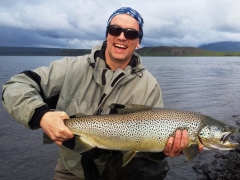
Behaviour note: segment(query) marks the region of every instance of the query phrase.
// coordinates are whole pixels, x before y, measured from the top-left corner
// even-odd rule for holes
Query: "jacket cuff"
[[[35,111],[29,123],[30,128],[35,129],[40,128],[40,123],[41,119],[45,113],[50,111],[50,109],[46,106],[42,106],[40,107],[35,109]]]

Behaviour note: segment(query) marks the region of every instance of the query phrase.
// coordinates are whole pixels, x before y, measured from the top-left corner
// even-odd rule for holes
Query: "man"
[[[130,8],[120,8],[111,15],[107,25],[106,40],[101,47],[97,47],[92,50],[91,54],[74,58],[65,58],[51,63],[50,67],[43,67],[30,71],[25,71],[18,75],[14,76],[7,82],[3,86],[3,104],[7,111],[18,121],[27,127],[33,129],[42,128],[46,135],[59,146],[60,152],[60,156],[55,171],[55,175],[54,179],[100,179],[120,179],[124,178],[133,179],[160,179],[164,178],[169,168],[164,158],[166,156],[175,157],[180,155],[183,147],[187,144],[187,131],[177,131],[175,137],[170,137],[163,153],[139,153],[138,157],[134,158],[126,167],[121,168],[121,162],[122,154],[119,152],[103,150],[97,148],[81,154],[72,150],[74,146],[74,134],[64,125],[63,120],[73,116],[80,112],[87,115],[116,113],[109,106],[114,103],[121,104],[139,104],[157,107],[163,107],[162,94],[159,86],[156,80],[141,64],[139,55],[133,52],[140,45],[143,35],[143,20],[140,14],[136,11]]]

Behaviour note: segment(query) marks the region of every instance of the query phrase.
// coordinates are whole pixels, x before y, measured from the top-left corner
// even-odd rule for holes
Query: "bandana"
[[[144,22],[142,16],[135,10],[129,7],[123,7],[119,9],[114,12],[113,13],[109,18],[107,22],[107,26],[111,24],[110,23],[114,16],[115,17],[116,15],[123,14],[127,14],[133,17],[137,21],[139,25],[140,33],[141,33],[139,38],[140,40],[140,42],[143,36],[143,26]],[[106,34],[107,36],[107,33]]]

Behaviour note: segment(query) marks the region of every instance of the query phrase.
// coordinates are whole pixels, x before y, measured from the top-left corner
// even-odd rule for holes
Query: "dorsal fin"
[[[111,104],[110,107],[112,109],[118,110],[116,111],[121,114],[124,113],[137,112],[135,111],[149,110],[153,108],[150,106],[135,104],[124,105],[120,104]]]

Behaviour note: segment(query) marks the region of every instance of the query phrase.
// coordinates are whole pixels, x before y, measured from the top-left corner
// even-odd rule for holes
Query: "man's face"
[[[114,36],[108,33],[107,38],[107,45],[106,54],[105,52],[107,63],[109,63],[114,62],[119,64],[120,63],[125,63],[125,65],[127,65],[131,58],[134,51],[139,45],[139,38],[134,39],[132,40],[125,37],[123,32],[118,36]],[[122,28],[130,28],[139,31],[139,25],[137,21],[132,17],[130,15],[124,14],[119,14],[121,15],[116,15],[112,20],[110,24],[111,25],[116,25]]]

